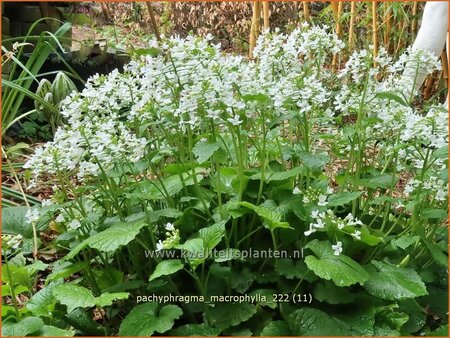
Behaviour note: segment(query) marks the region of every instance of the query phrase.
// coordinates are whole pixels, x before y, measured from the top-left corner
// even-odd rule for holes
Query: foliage
[[[26,306],[5,304],[6,333],[34,334],[55,321],[59,329],[83,335],[312,335],[407,335],[446,331],[447,319],[447,243],[445,221],[448,209],[447,186],[448,116],[442,104],[413,105],[412,99],[401,95],[409,84],[398,80],[406,64],[421,62],[429,73],[440,65],[428,52],[409,50],[395,62],[382,48],[375,60],[368,51],[356,51],[342,70],[335,75],[327,65],[344,44],[325,28],[304,26],[287,35],[278,32],[261,35],[254,52],[255,60],[223,53],[206,39],[191,37],[151,41],[147,54],[132,61],[123,72],[91,77],[82,93],[73,93],[63,101],[61,113],[68,123],[58,129],[53,140],[37,150],[26,165],[40,185],[44,175],[54,175],[59,182],[52,200],[33,210],[16,228],[35,222],[51,223],[57,237],[49,244],[62,258],[48,265],[36,260],[32,265],[21,253],[21,238],[4,238],[5,280],[12,292],[32,298]],[[45,269],[49,272],[44,290],[36,293],[29,280]],[[92,321],[92,315],[101,311],[101,320]],[[45,316],[45,309],[52,309],[52,319]]]
[[[17,37],[3,40],[3,43],[12,43],[12,50],[8,50],[2,45],[3,56],[2,65],[9,70],[8,79],[2,79],[2,85],[3,89],[2,98],[2,139],[6,132],[16,123],[33,114],[42,110],[46,111],[44,118],[48,118],[48,122],[56,129],[55,121],[59,113],[58,104],[67,94],[70,90],[75,89],[69,78],[63,73],[55,72],[57,75],[52,89],[54,93],[54,98],[50,103],[49,100],[38,93],[34,93],[32,89],[33,84],[39,85],[38,77],[52,75],[53,72],[42,74],[41,69],[44,64],[52,53],[56,55],[66,66],[70,75],[79,78],[78,76],[68,64],[61,55],[62,47],[59,40],[64,39],[64,37],[71,27],[69,23],[64,24],[54,32],[45,31],[38,36],[32,35],[34,27],[44,20],[56,20],[51,18],[42,18],[33,24],[25,37]],[[37,117],[33,117],[29,123],[25,122],[25,135],[34,134],[33,129],[36,129],[37,124],[32,122],[37,120]],[[28,111],[24,111],[23,104],[26,98],[34,100],[37,108]],[[32,50],[30,54],[26,56],[25,50],[32,46]],[[71,82],[71,87],[66,85]],[[52,115],[52,118],[47,116]]]

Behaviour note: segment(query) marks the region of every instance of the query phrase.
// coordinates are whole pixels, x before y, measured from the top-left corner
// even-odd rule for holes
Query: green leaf
[[[287,180],[288,179],[294,177],[299,174],[302,170],[302,168],[300,167],[296,167],[296,168],[286,171],[282,172],[278,172],[274,173],[268,177],[268,182],[279,181]]]
[[[41,330],[40,330],[38,335],[41,336],[59,337],[63,337],[67,336],[70,337],[75,335],[75,331],[71,330],[66,330],[53,326],[48,325],[44,325]]]
[[[423,308],[413,299],[407,299],[399,302],[399,310],[409,315],[408,321],[402,329],[411,334],[418,332],[426,323],[426,315]]]
[[[284,277],[288,279],[300,279],[304,277],[308,269],[304,261],[300,260],[295,262],[291,259],[285,258],[287,259],[277,259],[275,262],[275,270],[279,275]]]
[[[45,325],[41,318],[35,317],[27,317],[16,323],[10,321],[2,322],[2,336],[10,336],[21,337],[29,335],[33,333],[37,333]]]
[[[141,228],[145,226],[146,224],[145,218],[141,218],[132,222],[120,222],[114,225],[106,230],[99,233],[87,239],[89,246],[98,250],[102,252],[112,252],[116,250],[120,247],[127,244],[133,240],[139,233]]]
[[[444,147],[439,148],[432,152],[432,158],[436,158],[447,159],[449,158],[448,146],[444,146]]]
[[[258,94],[247,94],[242,96],[242,98],[245,102],[249,102],[254,101],[258,102],[258,103],[267,105],[271,103],[272,101],[270,97],[266,95],[261,93],[256,93]]]
[[[204,248],[206,252],[209,252],[215,248],[221,241],[225,234],[225,227],[226,221],[221,221],[209,227],[203,228],[199,230],[199,236],[203,241]]]
[[[169,260],[164,260],[159,263],[158,264],[155,269],[155,270],[150,277],[149,280],[150,281],[162,276],[170,275],[184,268],[184,266],[180,259],[171,259]]]
[[[11,234],[15,235],[19,234],[26,238],[33,238],[33,232],[31,224],[27,224],[25,221],[25,216],[29,208],[22,206],[14,207],[2,208],[2,233],[7,234]]]
[[[112,305],[113,301],[117,299],[126,299],[130,296],[128,292],[111,293],[103,293],[98,297],[94,297],[92,293],[89,289],[73,284],[63,284],[55,287],[53,291],[54,297],[62,304],[67,305],[67,312],[69,313],[78,308],[89,308],[97,305],[101,307],[108,306]]]
[[[448,337],[449,335],[449,333],[448,324],[441,326],[435,330],[426,335],[428,336],[437,336]]]
[[[281,213],[261,206],[257,206],[252,204],[248,202],[239,202],[238,204],[254,211],[257,215],[263,219],[266,227],[272,231],[277,228],[283,228],[294,229],[286,222],[281,222],[282,215]]]
[[[380,99],[387,100],[391,100],[396,102],[406,107],[409,106],[401,97],[394,93],[390,92],[379,92],[374,96]]]
[[[150,47],[152,48],[141,48],[133,49],[133,53],[134,53],[138,56],[142,56],[149,55],[153,57],[155,57],[161,54],[162,52],[162,51],[154,47]]]
[[[69,313],[64,316],[64,321],[74,328],[82,332],[86,335],[93,336],[107,336],[106,328],[101,325],[93,320],[90,313],[80,308],[78,308],[73,311]]]
[[[198,163],[202,164],[209,160],[212,155],[220,148],[219,144],[215,142],[203,141],[198,141],[192,150],[193,153],[197,158]]]
[[[167,208],[163,209],[149,212],[149,221],[152,223],[156,223],[160,220],[159,219],[163,217],[167,218],[176,219],[182,216],[182,212],[178,210],[170,208]]]
[[[377,316],[377,320],[385,324],[388,324],[390,328],[395,330],[400,331],[404,325],[408,322],[409,318],[409,317],[406,313],[394,311],[393,310],[392,308],[387,308],[378,313]]]
[[[128,298],[130,294],[128,292],[124,292],[112,293],[105,292],[100,295],[100,296],[95,298],[95,301],[96,305],[100,307],[111,306],[115,300],[126,299]]]
[[[343,321],[329,315],[324,312],[317,309],[304,307],[291,313],[288,317],[288,321],[292,335],[297,336],[348,336],[350,332],[348,325]]]
[[[252,272],[246,267],[236,272],[233,272],[231,276],[231,287],[238,292],[242,294],[243,293],[247,291],[253,282],[254,281],[254,277]]]
[[[448,213],[446,210],[440,209],[427,209],[425,210],[424,210],[421,216],[424,219],[445,219],[448,217]]]
[[[414,236],[404,235],[400,237],[391,241],[391,244],[394,249],[398,248],[396,247],[403,249],[403,250],[415,243],[418,243],[420,239],[420,237],[418,236]]]
[[[382,175],[374,176],[369,178],[361,179],[358,181],[358,185],[366,187],[373,189],[381,188],[384,189],[392,188],[397,183],[398,179],[392,174],[380,174]]]
[[[46,279],[46,283],[71,276],[72,275],[77,272],[85,270],[88,266],[88,262],[78,262],[72,264],[70,263],[66,266],[60,269],[49,274]]]
[[[362,192],[344,192],[342,193],[334,194],[329,197],[328,200],[328,207],[342,206],[354,200],[360,196],[361,196]]]
[[[184,186],[190,186],[195,184],[194,177],[192,173],[182,173],[183,182],[178,174],[168,176],[161,179],[161,181],[150,181],[152,182],[144,181],[139,187],[139,193],[135,192],[135,193],[130,194],[131,196],[148,200],[157,200],[164,199],[168,196],[174,196],[182,190]],[[196,178],[197,182],[203,181],[204,176],[200,174],[196,174]],[[197,172],[201,170],[201,168],[196,168]]]
[[[75,309],[79,307],[83,308],[87,308],[95,306],[95,297],[93,296],[91,291],[83,287],[73,284],[63,284],[55,287],[53,291],[54,297],[62,304],[67,306],[67,312],[70,313]]]
[[[248,303],[219,303],[212,307],[208,308],[205,313],[209,323],[213,326],[223,330],[232,326],[234,326],[246,321],[252,317],[256,312],[256,306]]]
[[[49,264],[46,264],[41,261],[35,261],[31,264],[20,266],[15,265],[10,263],[9,269],[11,274],[11,278],[15,286],[22,285],[26,286],[30,291],[34,282],[33,280],[36,272],[45,270]],[[2,274],[3,282],[8,284],[12,284],[9,275],[6,270],[5,265],[2,265]]]
[[[313,294],[315,299],[319,300],[321,302],[325,302],[329,304],[348,304],[354,302],[356,298],[356,295],[350,292],[349,288],[344,288],[338,287],[334,284],[325,280],[323,283],[319,283],[315,286]]]
[[[366,225],[362,225],[360,229],[361,233],[360,237],[361,237],[360,241],[367,244],[371,246],[374,246],[379,244],[383,242],[383,238],[382,237],[378,237],[370,233],[370,232],[367,226]],[[354,229],[352,229],[347,233],[353,233]]]
[[[442,248],[438,245],[429,241],[424,240],[424,241],[434,260],[439,264],[445,267],[449,266],[448,265],[448,257],[446,253],[444,253]]]
[[[371,266],[369,271],[370,277],[364,285],[364,287],[368,293],[376,297],[387,300],[398,300],[423,296],[428,294],[425,285],[418,275],[413,269],[398,267],[374,260],[371,262]]]
[[[218,263],[236,259],[240,259],[242,256],[240,250],[233,248],[230,248],[219,251],[215,256],[215,262],[219,262]]]
[[[184,243],[175,247],[184,251],[184,257],[189,259],[191,265],[195,268],[207,259],[209,253],[204,251],[204,244],[202,238],[193,238],[188,240]]]
[[[218,336],[221,331],[220,329],[216,328],[214,328],[204,323],[200,324],[187,324],[170,331],[170,335],[173,336],[195,336],[199,337],[208,336]]]
[[[306,248],[310,249],[314,252],[315,256],[308,256],[304,259],[306,264],[318,277],[328,280],[332,280],[339,287],[348,286],[358,283],[362,285],[369,278],[368,274],[361,265],[349,257],[342,254],[337,256],[332,252],[330,241],[323,241],[313,240],[307,244]]]
[[[302,152],[299,156],[301,160],[305,166],[306,167],[314,172],[322,170],[323,167],[328,163],[329,163],[330,159],[329,155],[325,152],[318,153],[314,154],[311,154],[306,152]]]
[[[276,309],[278,305],[274,300],[274,299],[273,295],[277,293],[275,290],[271,289],[257,289],[248,294],[251,296],[259,297],[259,300],[256,301],[256,305],[259,306],[264,306],[268,307],[272,309]]]
[[[107,229],[90,237],[71,250],[63,259],[65,260],[72,259],[83,249],[88,246],[96,249],[102,252],[112,252],[116,250],[120,247],[129,243],[137,236],[140,231],[140,229],[146,225],[145,217],[141,217],[129,222],[118,222]]]
[[[180,307],[173,305],[169,305],[163,306],[159,312],[157,310],[159,304],[152,302],[138,305],[132,309],[128,315],[123,320],[118,331],[120,336],[151,336],[156,332],[163,333],[171,329],[174,325],[174,321],[180,317],[183,313]]]
[[[27,302],[26,307],[32,314],[37,316],[44,317],[52,317],[53,315],[54,308],[57,302],[57,300],[53,293],[54,288],[59,284],[56,283],[51,283],[45,287],[32,296],[32,298]]]
[[[271,337],[279,336],[277,337],[286,336],[292,336],[289,326],[290,325],[286,322],[281,320],[276,320],[278,321],[272,321],[267,325],[264,328],[260,334],[260,336],[273,336]]]

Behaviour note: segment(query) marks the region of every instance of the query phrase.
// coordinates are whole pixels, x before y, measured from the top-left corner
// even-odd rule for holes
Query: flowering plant
[[[66,305],[69,319],[97,308],[108,308],[104,324],[83,329],[72,320],[66,323],[86,334],[151,335],[156,332],[180,335],[224,334],[283,335],[399,335],[431,332],[421,308],[429,305],[436,315],[435,326],[447,324],[438,304],[447,262],[447,172],[448,120],[446,108],[439,104],[412,105],[416,93],[408,89],[414,85],[400,76],[406,66],[413,64],[429,73],[441,65],[427,51],[408,50],[396,62],[382,49],[375,58],[366,51],[355,52],[337,75],[328,67],[331,58],[344,44],[325,27],[302,27],[287,35],[277,31],[262,34],[254,51],[255,60],[221,53],[220,46],[210,44],[211,37],[166,38],[161,44],[152,39],[146,56],[135,59],[120,73],[92,77],[83,91],[69,96],[63,103],[61,113],[68,123],[57,131],[53,140],[37,150],[26,164],[33,174],[32,185],[51,174],[59,180],[51,204],[28,215],[34,219],[48,216],[61,230],[54,243],[65,255],[51,266],[52,272],[47,278],[53,306]],[[199,295],[207,300],[214,295],[257,294],[268,299],[254,303],[215,303],[141,304],[130,310],[131,298],[149,294]],[[287,257],[238,259],[238,253],[251,248],[289,253]],[[223,253],[219,259],[199,254],[215,250]],[[40,291],[29,300],[33,304],[43,295]],[[29,306],[32,316],[41,315],[35,307]],[[72,278],[70,284],[58,284],[64,278]],[[311,304],[297,304],[311,298]],[[292,258],[301,249],[302,257]],[[87,297],[70,297],[82,293]]]

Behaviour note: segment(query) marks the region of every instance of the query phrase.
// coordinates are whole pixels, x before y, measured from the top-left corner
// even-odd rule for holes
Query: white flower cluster
[[[323,230],[327,230],[327,227],[334,227],[340,230],[344,229],[346,227],[351,227],[352,232],[349,234],[360,241],[362,232],[355,227],[363,225],[361,221],[350,213],[343,219],[335,215],[331,209],[329,209],[325,212],[321,212],[318,210],[312,210],[310,217],[315,221],[310,223],[310,229],[304,232],[305,236],[309,236],[317,231]]]
[[[316,204],[319,206],[326,206],[328,203],[328,196],[332,194],[334,190],[330,187],[325,188],[327,189],[317,189],[312,187],[308,187],[306,191],[304,191],[302,201],[306,204]],[[299,194],[300,190],[296,187],[293,192],[295,194]]]
[[[26,223],[30,224],[35,223],[38,221],[39,221],[40,217],[41,216],[38,208],[30,208],[25,215],[25,217]]]
[[[67,119],[67,125],[57,131],[53,141],[38,149],[24,167],[31,169],[36,179],[41,174],[76,170],[80,180],[99,173],[99,165],[108,170],[115,162],[124,161],[135,162],[144,156],[148,142],[137,129],[145,125],[153,134],[155,139],[165,139],[164,132],[173,133],[190,129],[200,130],[212,121],[222,128],[242,126],[244,121],[258,117],[254,100],[248,96],[264,95],[273,106],[272,117],[267,116],[269,121],[295,106],[302,113],[309,113],[312,107],[322,105],[331,97],[322,80],[332,73],[323,71],[323,65],[330,52],[335,53],[343,47],[342,42],[325,28],[319,27],[295,29],[290,35],[268,33],[261,36],[255,49],[256,60],[249,60],[241,56],[226,55],[220,52],[220,45],[210,45],[209,40],[190,36],[185,39],[172,37],[160,44],[153,39],[150,43],[160,54],[137,59],[126,66],[124,75],[115,70],[107,76],[93,76],[81,93],[73,93],[63,102],[61,114]],[[320,110],[324,113],[330,114],[330,110]]]
[[[61,112],[68,124],[58,130],[53,141],[38,149],[25,166],[31,169],[36,181],[41,174],[63,171],[77,174],[80,181],[98,175],[101,169],[109,170],[117,163],[139,162],[149,150],[157,149],[169,156],[184,142],[178,136],[210,134],[212,130],[227,134],[240,130],[256,136],[269,124],[297,118],[311,123],[314,130],[324,130],[342,140],[340,154],[344,158],[352,150],[344,130],[335,124],[335,119],[345,115],[363,115],[364,120],[377,121],[366,127],[365,145],[376,145],[381,166],[398,153],[398,170],[410,170],[412,178],[426,165],[433,173],[423,178],[438,177],[438,172],[447,166],[443,158],[435,158],[425,163],[423,146],[432,149],[440,149],[448,145],[447,114],[441,107],[432,107],[425,114],[403,104],[409,104],[410,98],[405,95],[406,86],[412,87],[401,74],[414,63],[428,74],[441,66],[431,52],[409,49],[395,63],[383,48],[375,58],[367,51],[355,52],[336,77],[327,65],[332,55],[343,48],[343,43],[325,27],[301,27],[288,34],[266,32],[261,35],[254,50],[255,60],[249,60],[242,56],[221,53],[219,45],[211,45],[209,36],[205,39],[191,36],[186,38],[172,37],[160,42],[151,39],[152,55],[141,57],[127,65],[123,74],[114,71],[106,76],[93,76],[81,93],[72,93],[63,103]],[[313,193],[307,190],[303,195],[304,203],[314,203],[325,207],[330,192]],[[441,197],[447,189],[442,185],[438,190]],[[321,146],[312,139],[311,150]],[[406,145],[399,148],[401,141]]]
[[[159,239],[159,240],[156,244],[156,251],[159,251],[165,249],[169,249],[173,248],[177,245],[179,244],[180,239],[180,235],[179,230],[174,227],[173,223],[168,223],[165,225],[166,235],[166,239],[164,240]]]
[[[447,168],[447,158],[443,156],[433,156],[434,151],[448,147],[448,109],[442,105],[429,106],[424,112],[408,106],[411,97],[417,94],[419,88],[415,88],[415,80],[417,76],[424,76],[430,74],[435,70],[441,69],[440,61],[429,51],[409,48],[394,62],[383,49],[374,60],[371,54],[363,52],[355,52],[339,75],[345,83],[333,99],[336,111],[343,115],[357,114],[362,107],[365,118],[372,118],[378,122],[366,128],[366,135],[370,137],[371,142],[380,152],[380,158],[385,161],[397,156],[396,168],[397,172],[408,171],[408,176],[412,176],[406,187],[405,194],[409,194],[431,184],[436,191],[429,190],[430,195],[441,201],[446,198],[448,189],[446,182],[441,177],[441,172]],[[344,134],[345,130],[341,130],[342,140],[342,149],[340,153],[345,157],[351,149]],[[361,85],[364,81],[364,96],[361,92]],[[422,171],[427,172],[423,177]]]
[[[22,235],[18,234],[19,235],[2,234],[2,251],[5,252],[5,250],[11,250],[9,249],[15,250],[19,249],[20,245],[21,244],[23,239]]]

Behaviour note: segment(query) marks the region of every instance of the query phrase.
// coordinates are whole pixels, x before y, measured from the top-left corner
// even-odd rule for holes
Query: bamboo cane
[[[254,1],[253,4],[253,12],[249,42],[249,57],[253,59],[253,50],[256,45],[256,41],[258,37],[259,29],[260,26],[259,23],[261,11],[260,1]]]
[[[310,21],[310,14],[309,5],[307,1],[303,1],[303,7],[304,17],[306,21]]]
[[[417,19],[418,3],[416,2],[413,3],[412,12],[412,18],[413,16],[411,23],[411,30],[414,35],[417,33],[417,25],[418,27]]]
[[[373,57],[375,57],[377,56],[378,44],[378,31],[377,12],[377,1],[372,1],[372,19],[373,39],[372,38],[373,45]]]
[[[355,1],[351,1],[350,20],[349,32],[349,36],[348,41],[349,47],[351,50],[354,44],[354,37],[355,21],[356,7],[356,3]]]
[[[448,65],[447,54],[444,50],[441,54],[442,72],[442,76],[445,81],[446,85],[448,81]]]
[[[332,1],[332,6],[334,18],[336,26],[336,33],[339,38],[341,37],[341,29],[340,18],[342,10],[342,1]],[[337,66],[337,59],[338,55],[336,53],[333,57],[332,62],[332,70],[336,72]]]
[[[150,18],[153,28],[156,38],[159,41],[161,41],[161,35],[160,37],[159,29],[157,24],[152,6],[150,2],[146,2],[147,7],[150,17]]]
[[[386,2],[382,5],[384,5],[384,21],[385,25],[384,34],[384,46],[387,51],[390,51],[390,37],[392,26],[392,19],[393,19],[392,15],[392,11],[390,5]]]
[[[263,20],[264,30],[269,29],[270,25],[269,20],[270,11],[269,13],[269,1],[264,1],[263,4]]]

